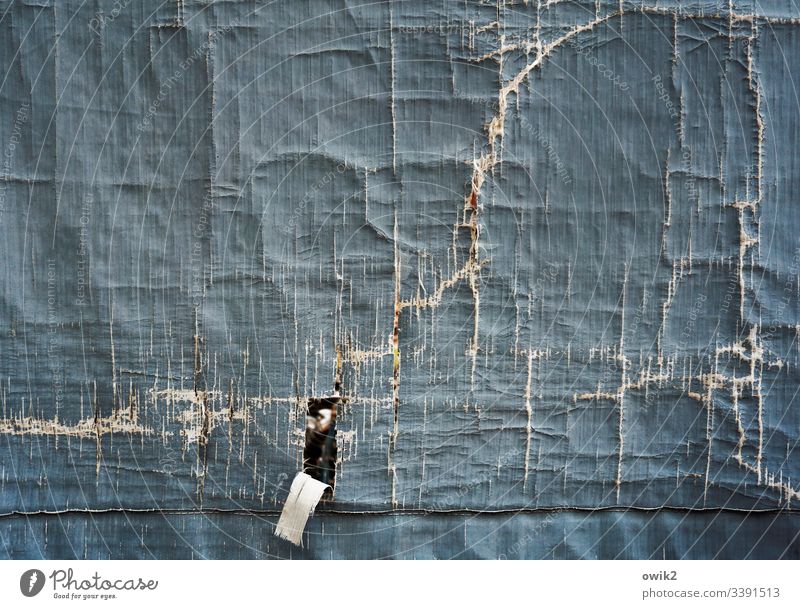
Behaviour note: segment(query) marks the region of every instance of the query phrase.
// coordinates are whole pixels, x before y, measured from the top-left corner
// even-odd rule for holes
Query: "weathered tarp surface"
[[[0,548],[7,557],[636,558],[800,558],[800,432],[798,335],[800,331],[800,102],[800,9],[791,0],[436,2],[74,1],[0,1],[0,146],[0,244],[3,260],[0,299]],[[271,535],[290,483],[302,463],[306,400],[331,394],[338,371],[347,400],[336,421],[339,454],[334,501],[321,504],[300,550]]]

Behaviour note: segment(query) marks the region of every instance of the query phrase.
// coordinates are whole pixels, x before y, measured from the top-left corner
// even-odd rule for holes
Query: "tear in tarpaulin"
[[[278,536],[300,545],[305,524],[326,491],[332,493],[335,480],[336,448],[336,429],[335,424],[338,404],[343,400],[339,395],[339,381],[337,380],[334,395],[329,397],[309,399],[307,409],[303,472],[298,473],[294,479],[275,532]]]
[[[333,488],[335,484],[335,468],[337,456],[336,427],[337,406],[342,401],[337,392],[331,397],[309,399],[306,420],[306,426],[303,471],[315,479]]]

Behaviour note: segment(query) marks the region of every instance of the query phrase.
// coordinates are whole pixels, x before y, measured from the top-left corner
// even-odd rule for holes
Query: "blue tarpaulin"
[[[800,432],[798,336],[800,332],[800,107],[795,77],[800,75],[800,10],[793,1],[623,0],[322,2],[5,0],[1,3],[0,178],[0,549],[9,558],[800,558]],[[338,377],[345,398],[336,415],[336,491],[309,522],[302,549],[272,535],[292,479],[303,463],[307,404],[331,394]]]

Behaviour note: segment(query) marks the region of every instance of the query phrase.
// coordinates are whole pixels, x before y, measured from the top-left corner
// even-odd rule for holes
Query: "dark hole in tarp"
[[[307,411],[303,468],[305,473],[318,480],[334,488],[335,481],[337,452],[336,433],[336,422],[337,408],[343,401],[342,397],[333,396],[318,398],[309,398]]]

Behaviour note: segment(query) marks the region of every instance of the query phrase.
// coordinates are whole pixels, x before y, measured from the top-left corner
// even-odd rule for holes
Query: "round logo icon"
[[[24,572],[20,578],[20,589],[23,595],[27,597],[34,597],[43,589],[45,582],[45,576],[43,572],[37,569],[31,569]]]

